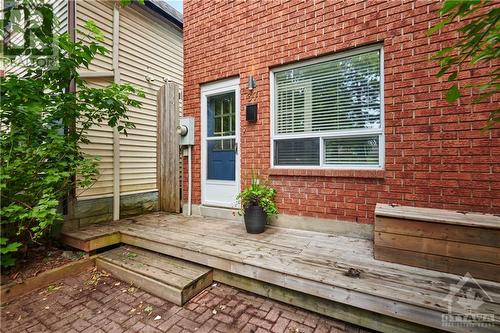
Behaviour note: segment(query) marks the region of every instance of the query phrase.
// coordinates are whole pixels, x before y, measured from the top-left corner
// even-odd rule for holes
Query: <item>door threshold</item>
[[[217,218],[234,221],[243,222],[243,217],[238,214],[239,210],[235,208],[228,208],[211,206],[203,205],[192,205],[192,214],[198,216]],[[185,215],[188,210],[187,204],[183,204],[183,211]]]

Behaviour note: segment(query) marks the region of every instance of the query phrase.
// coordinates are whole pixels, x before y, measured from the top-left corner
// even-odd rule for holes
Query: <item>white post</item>
[[[120,136],[116,126],[113,130],[113,220],[116,220],[120,219]],[[120,83],[119,60],[119,7],[116,3],[113,8],[113,43],[112,60],[114,79],[114,83]]]

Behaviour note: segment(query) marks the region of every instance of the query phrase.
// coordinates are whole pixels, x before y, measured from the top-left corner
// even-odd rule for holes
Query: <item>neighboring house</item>
[[[183,77],[183,30],[182,15],[162,0],[146,0],[144,5],[134,2],[123,9],[117,1],[105,0],[93,1],[81,0],[77,1],[57,0],[49,0],[59,25],[56,29],[60,32],[67,32],[79,41],[79,32],[85,32],[85,21],[92,20],[102,32],[104,37],[103,45],[110,51],[104,56],[99,54],[92,63],[89,69],[82,69],[81,76],[91,86],[104,86],[113,82],[129,83],[145,92],[145,98],[136,98],[142,102],[141,108],[131,108],[128,114],[129,120],[135,124],[135,128],[128,130],[128,136],[120,135],[107,126],[92,128],[89,133],[90,144],[84,145],[84,151],[89,154],[100,157],[99,166],[100,175],[94,185],[86,190],[76,189],[76,200],[70,200],[66,226],[73,227],[158,210],[157,161],[157,92],[168,81],[177,83],[181,88]],[[24,67],[14,64],[6,68],[7,72],[23,73]],[[11,38],[22,38],[22,33]]]
[[[224,211],[207,207],[236,207],[235,196],[250,180],[253,170],[277,190],[278,207],[282,214],[274,224],[313,230],[344,231],[370,237],[376,203],[381,203],[495,213],[500,213],[500,183],[497,175],[500,143],[498,130],[480,131],[497,101],[471,105],[471,96],[464,97],[459,106],[448,104],[444,97],[449,84],[435,77],[439,65],[430,58],[457,37],[457,30],[450,29],[429,37],[426,30],[438,21],[439,2],[411,1],[259,1],[219,2],[190,0],[184,3],[184,115],[195,117],[196,135],[193,151],[193,212],[222,215]],[[491,71],[493,65],[461,72],[460,86],[475,81]],[[251,105],[257,105],[257,121],[248,121],[246,110]]]
[[[110,128],[105,126],[91,130],[89,138],[91,143],[85,146],[85,151],[90,154],[100,156],[100,177],[91,188],[84,190],[77,190],[77,199],[73,217],[82,225],[93,222],[104,221],[126,216],[134,215],[158,209],[157,172],[157,93],[167,80],[182,85],[183,66],[182,25],[182,15],[162,0],[151,0],[142,5],[135,3],[125,8],[120,8],[114,1],[76,1],[76,29],[84,30],[85,21],[93,20],[104,33],[104,43],[111,52],[105,56],[98,56],[87,71],[81,73],[89,84],[104,85],[112,82],[129,83],[145,91],[145,98],[138,98],[142,103],[141,108],[132,108],[128,114],[129,119],[135,124],[135,128],[128,130],[128,136],[114,134]],[[113,196],[116,204],[119,196],[120,211],[113,209]]]

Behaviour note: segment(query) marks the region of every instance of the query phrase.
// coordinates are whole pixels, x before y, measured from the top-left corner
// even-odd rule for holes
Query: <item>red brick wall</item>
[[[388,203],[469,211],[500,213],[500,180],[498,176],[500,144],[499,131],[481,132],[490,110],[499,105],[492,102],[470,106],[471,96],[463,97],[460,105],[449,105],[443,98],[449,85],[436,78],[437,64],[429,60],[433,53],[446,46],[458,36],[453,29],[429,38],[425,31],[438,20],[439,3],[422,1],[262,1],[212,1],[190,0],[184,4],[184,115],[196,117],[196,144],[194,148],[193,203],[200,203],[200,84],[239,75],[241,86],[241,161],[243,185],[247,184],[253,167],[278,190],[278,204],[282,213],[372,223],[375,203]],[[271,67],[375,43],[384,43],[385,97],[385,153],[386,165],[384,171],[312,171],[270,170],[270,93],[269,72]],[[460,86],[491,72],[490,66],[460,73]],[[255,125],[244,121],[244,105],[258,102],[259,120]],[[252,93],[245,87],[249,75],[256,77],[257,87]]]

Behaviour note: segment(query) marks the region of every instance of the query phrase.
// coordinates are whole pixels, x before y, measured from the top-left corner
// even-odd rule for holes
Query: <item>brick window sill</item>
[[[385,178],[385,170],[350,170],[306,169],[290,169],[274,168],[270,168],[268,171],[270,176],[304,176],[319,177],[358,178],[376,178],[381,179]]]

